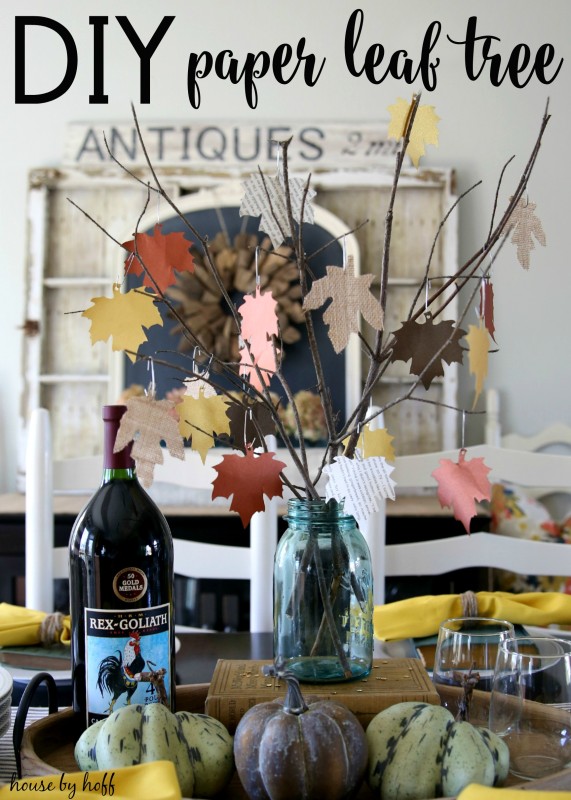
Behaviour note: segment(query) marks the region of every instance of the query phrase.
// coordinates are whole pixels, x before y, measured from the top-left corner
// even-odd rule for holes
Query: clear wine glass
[[[446,620],[440,625],[434,661],[433,682],[441,698],[441,704],[448,708],[454,715],[479,725],[487,726],[489,693],[484,699],[479,692],[490,693],[499,643],[515,636],[513,624],[505,620],[480,617],[460,617]]]
[[[506,740],[510,751],[510,770],[516,777],[532,780],[557,772],[571,765],[571,642],[563,639],[525,637],[506,639],[499,648],[490,701],[489,728]]]

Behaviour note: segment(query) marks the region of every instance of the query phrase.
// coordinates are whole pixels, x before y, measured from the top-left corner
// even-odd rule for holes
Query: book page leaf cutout
[[[420,158],[425,155],[425,144],[439,146],[437,122],[441,119],[434,112],[434,106],[424,105],[419,105],[414,120],[408,143],[407,152],[415,167],[418,167]],[[412,104],[400,97],[396,103],[388,108],[390,119],[388,130],[388,138],[399,140],[403,138],[406,125],[411,110]]]
[[[175,270],[179,272],[187,271],[194,272],[194,261],[189,249],[193,244],[180,232],[170,232],[162,235],[162,226],[157,223],[154,227],[153,234],[137,233],[134,239],[123,243],[122,247],[131,253],[125,261],[126,272],[130,270],[139,276],[143,274],[143,285],[155,288],[153,282],[145,270],[151,275],[160,291],[164,293],[168,287],[176,282]]]
[[[133,439],[132,456],[136,463],[138,476],[145,487],[149,487],[153,481],[155,465],[164,463],[161,441],[164,441],[170,454],[174,457],[184,460],[184,443],[178,429],[178,422],[172,415],[173,403],[167,400],[157,400],[151,396],[137,396],[128,399],[125,404],[128,407],[121,420],[113,451],[118,453]]]
[[[363,523],[375,512],[381,510],[383,498],[395,499],[395,482],[389,477],[394,467],[388,464],[383,457],[375,457],[362,459],[350,459],[344,456],[337,456],[332,464],[325,465],[323,472],[329,477],[325,489],[327,499],[344,500],[344,509],[346,513],[353,515],[359,524]]]
[[[387,428],[377,428],[372,430],[368,422],[364,427],[358,438],[356,447],[359,449],[363,458],[378,457],[382,457],[389,461],[394,461],[396,456],[394,448],[392,444],[394,437],[388,433]],[[349,440],[349,436],[342,442],[346,447]]]
[[[230,423],[226,413],[227,409],[227,399],[221,395],[209,394],[199,388],[198,396],[194,397],[190,394],[185,394],[177,407],[179,418],[179,430],[182,437],[191,439],[191,448],[199,453],[201,460],[205,463],[207,453],[215,444],[214,434],[228,434],[230,430]]]
[[[449,364],[454,362],[462,363],[463,351],[459,343],[460,339],[465,335],[465,331],[459,328],[455,328],[455,322],[450,320],[435,323],[430,315],[423,324],[413,320],[404,321],[401,328],[393,334],[395,341],[390,358],[391,362],[411,360],[410,373],[419,376],[425,388],[428,389],[433,379],[444,375],[443,361]]]
[[[227,455],[223,456],[221,463],[213,467],[219,476],[213,481],[212,499],[219,497],[232,498],[230,509],[238,512],[245,528],[255,511],[263,511],[265,507],[264,495],[270,498],[282,496],[283,488],[280,476],[281,471],[286,467],[285,463],[274,458],[275,453],[267,452],[258,455],[253,452],[252,448],[248,447],[244,455]]]
[[[254,217],[261,216],[259,229],[265,232],[269,235],[274,248],[280,247],[291,232],[289,223],[283,178],[280,174],[271,177],[255,173],[242,184],[244,193],[239,212],[240,216],[250,215]],[[289,187],[293,217],[298,224],[301,222],[302,206],[307,181],[299,178],[289,178]],[[314,223],[314,214],[311,202],[316,192],[310,188],[307,192],[303,209],[303,222]]]
[[[480,302],[479,315],[483,320],[490,336],[495,342],[494,306],[494,292],[492,284],[490,280],[486,278],[480,288]]]
[[[314,281],[311,288],[304,301],[304,308],[310,310],[320,308],[330,297],[331,303],[323,315],[323,320],[328,326],[328,334],[336,353],[339,353],[347,346],[351,332],[357,333],[360,329],[360,315],[376,330],[381,330],[383,326],[383,312],[380,304],[370,290],[370,285],[374,278],[373,274],[367,274],[356,276],[353,257],[349,256],[346,267],[326,266],[326,276]]]
[[[160,313],[153,301],[158,299],[156,294],[139,289],[134,289],[122,294],[119,284],[114,284],[112,298],[98,297],[91,299],[92,306],[82,312],[82,316],[91,320],[90,333],[92,344],[98,341],[105,341],[112,336],[112,349],[116,351],[125,350],[131,361],[135,361],[139,346],[147,340],[146,330],[154,325],[164,325]]]
[[[487,500],[491,500],[491,484],[487,477],[491,469],[485,465],[483,458],[474,458],[469,461],[465,461],[466,449],[461,449],[459,455],[459,459],[457,463],[447,459],[440,459],[440,466],[431,473],[438,483],[438,498],[442,507],[452,508],[456,519],[462,522],[467,532],[470,533],[470,520],[477,514],[476,502]]]
[[[546,237],[539,217],[535,214],[536,204],[530,202],[521,198],[515,208],[510,218],[510,223],[513,227],[511,242],[516,245],[517,258],[523,268],[527,270],[530,266],[530,258],[531,250],[535,249],[534,241],[534,237],[542,246],[546,246]]]
[[[242,319],[242,337],[248,342],[249,348],[245,345],[240,349],[241,357],[240,374],[245,375],[255,388],[262,389],[262,383],[269,385],[272,375],[275,371],[276,355],[274,349],[273,337],[278,335],[279,331],[277,312],[277,304],[270,292],[262,293],[257,287],[255,294],[246,296],[238,311]],[[259,366],[262,376],[261,382],[254,365]]]
[[[488,331],[482,319],[479,326],[470,325],[466,339],[469,347],[468,356],[469,369],[470,373],[475,375],[475,396],[473,404],[474,409],[478,399],[483,389],[485,380],[488,373],[488,358],[490,343],[490,339]]]
[[[244,403],[232,402],[228,404],[226,412],[230,427],[230,436],[234,447],[243,451],[249,443],[254,447],[262,446],[261,437],[271,434],[275,434],[276,426],[270,411],[266,405],[260,402],[245,402]]]

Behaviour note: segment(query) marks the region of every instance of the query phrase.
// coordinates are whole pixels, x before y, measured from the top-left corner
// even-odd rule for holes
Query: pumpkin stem
[[[274,665],[266,665],[262,667],[262,671],[265,676],[274,677],[285,680],[287,684],[286,694],[283,707],[285,712],[297,715],[301,715],[307,711],[308,707],[303,697],[297,677],[290,671],[284,668],[279,662]]]

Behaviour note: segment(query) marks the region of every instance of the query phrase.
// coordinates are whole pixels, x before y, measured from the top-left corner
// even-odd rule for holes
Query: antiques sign
[[[155,166],[176,166],[218,172],[249,170],[276,166],[279,149],[277,143],[291,138],[288,154],[290,167],[295,170],[362,169],[367,167],[393,165],[399,142],[387,138],[387,123],[360,123],[342,124],[332,123],[282,124],[246,123],[234,124],[221,122],[211,123],[166,122],[140,123],[141,132],[149,158]],[[64,156],[65,164],[92,167],[108,165],[114,159],[125,165],[139,165],[145,163],[145,157],[134,123],[72,123],[68,128]]]

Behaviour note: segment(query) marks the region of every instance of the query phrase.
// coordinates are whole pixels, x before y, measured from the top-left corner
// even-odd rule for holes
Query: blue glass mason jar
[[[300,681],[317,683],[350,680],[367,676],[372,668],[373,643],[373,584],[371,559],[368,545],[356,525],[354,517],[344,513],[342,504],[333,501],[291,499],[288,503],[287,521],[288,527],[278,544],[274,564],[274,659],[293,672]]]

